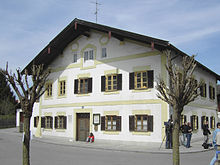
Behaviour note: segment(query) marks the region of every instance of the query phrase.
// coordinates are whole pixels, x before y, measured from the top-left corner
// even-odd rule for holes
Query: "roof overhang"
[[[174,51],[179,55],[183,56],[188,55],[178,49],[167,41],[147,36],[135,33],[130,32],[115,28],[90,22],[78,19],[74,19],[71,23],[58,34],[40,53],[24,68],[22,72],[26,69],[30,71],[33,64],[37,65],[42,64],[44,65],[44,68],[47,68],[50,63],[60,54],[62,54],[63,50],[67,47],[66,46],[77,38],[82,35],[89,37],[90,35],[90,31],[93,30],[99,31],[105,33],[111,34],[111,36],[116,38],[121,41],[124,41],[124,39],[128,39],[143,43],[148,44],[154,43],[154,48],[159,50],[162,51],[166,49],[170,49]],[[207,71],[215,76],[217,80],[220,80],[220,76],[203,65],[198,62],[197,61],[198,66]]]

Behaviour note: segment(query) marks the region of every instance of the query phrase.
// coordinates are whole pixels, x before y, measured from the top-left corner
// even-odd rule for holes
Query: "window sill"
[[[52,100],[53,98],[53,96],[47,96],[43,99],[48,100]]]
[[[57,99],[58,98],[59,99],[66,98],[68,96],[64,95],[58,95]]]
[[[114,131],[108,130],[110,131],[107,130],[103,132],[103,134],[112,135],[119,135],[119,131]]]
[[[51,128],[45,128],[44,131],[52,132],[53,129]]]
[[[105,90],[104,95],[109,95],[120,94],[120,92],[118,91],[106,91]]]
[[[90,96],[90,94],[88,93],[86,94],[78,94],[75,96],[79,97]]]
[[[145,92],[151,92],[151,89],[153,88],[150,88],[146,89],[134,89],[133,88],[132,93]]]
[[[66,132],[66,129],[61,129],[57,128],[56,131],[57,132]]]
[[[135,131],[131,133],[133,134],[131,135],[138,135],[151,136],[151,133],[153,132],[143,132],[139,131],[141,132]]]

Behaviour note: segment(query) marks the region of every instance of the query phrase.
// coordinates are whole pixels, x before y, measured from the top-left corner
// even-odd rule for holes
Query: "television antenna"
[[[96,15],[96,22],[97,24],[98,11],[98,5],[102,5],[96,1],[98,0],[95,1],[97,2],[90,2],[96,4],[96,10],[94,14]]]

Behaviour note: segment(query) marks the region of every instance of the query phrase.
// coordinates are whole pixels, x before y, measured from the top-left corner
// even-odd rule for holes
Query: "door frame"
[[[78,133],[79,129],[79,126],[80,128],[79,123],[79,118],[84,119],[85,119],[89,120],[89,121],[88,125],[89,129],[88,133],[90,133],[90,117],[90,113],[76,113],[76,141],[79,141],[79,133],[78,135],[79,131]],[[88,117],[78,117],[82,114],[86,114],[89,115]]]
[[[73,138],[76,142],[77,138],[77,113],[89,113],[90,115],[89,121],[90,119],[89,126],[89,132],[92,132],[92,120],[93,122],[92,115],[92,108],[84,109],[80,108],[82,109],[74,109],[73,112]]]

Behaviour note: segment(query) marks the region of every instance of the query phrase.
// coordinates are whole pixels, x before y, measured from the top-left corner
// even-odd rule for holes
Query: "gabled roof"
[[[61,54],[68,44],[74,40],[78,37],[82,35],[89,37],[90,35],[90,30],[95,30],[100,31],[105,33],[109,33],[110,32],[112,37],[114,37],[121,41],[125,40],[123,39],[128,39],[140,42],[147,44],[151,44],[153,41],[155,49],[157,49],[161,51],[167,49],[173,50],[174,51],[178,54],[182,56],[188,55],[178,49],[167,41],[147,36],[135,33],[130,32],[115,28],[90,22],[82,20],[76,18],[65,28],[35,57],[24,69],[30,69],[33,63],[37,65],[42,63],[46,67],[60,54]],[[198,66],[201,67],[207,71],[212,74],[219,80],[220,80],[220,76],[198,62]]]

